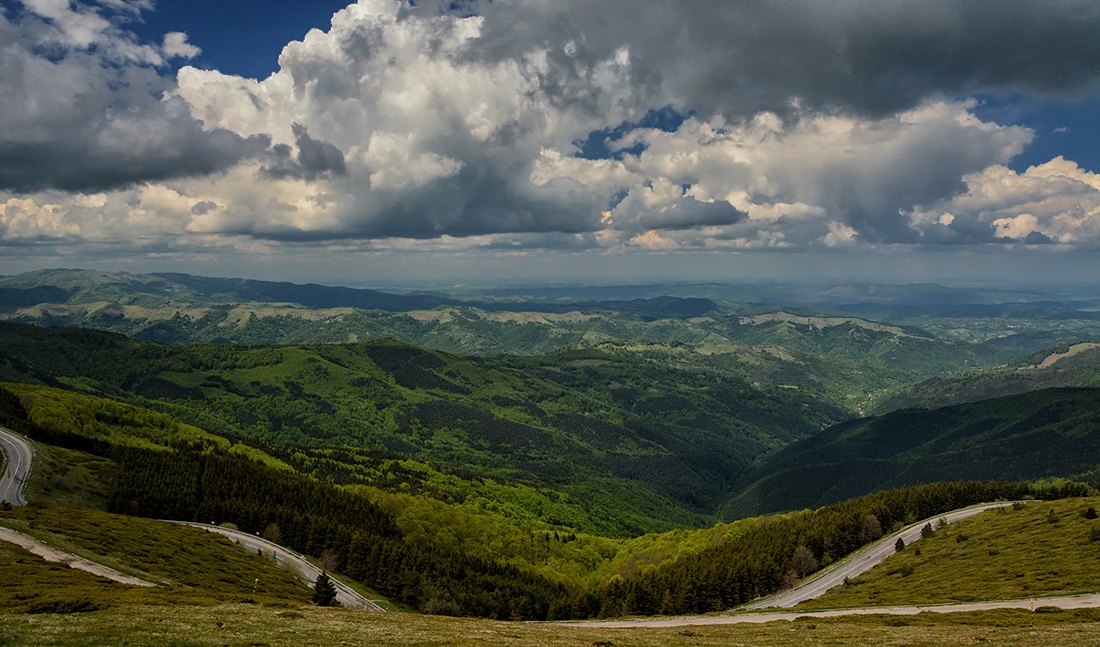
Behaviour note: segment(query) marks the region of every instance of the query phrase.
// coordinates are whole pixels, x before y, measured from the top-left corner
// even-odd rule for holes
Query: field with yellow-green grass
[[[108,645],[237,646],[295,647],[340,645],[371,646],[632,647],[670,647],[751,645],[755,647],[805,647],[814,645],[909,646],[933,647],[978,644],[1012,645],[1023,647],[1086,647],[1100,645],[1100,614],[1095,610],[1046,614],[1014,611],[910,617],[871,617],[782,621],[759,625],[729,625],[696,627],[608,629],[581,625],[567,626],[399,614],[372,614],[349,610],[306,606],[286,608],[257,604],[224,604],[216,606],[119,606],[88,613],[50,614],[12,614],[0,612],[0,645],[76,647]]]
[[[0,513],[0,526],[31,536],[47,545],[156,584],[150,588],[125,585],[47,561],[13,544],[0,541],[0,612],[38,613],[88,611],[139,605],[211,605],[229,602],[290,606],[305,604],[311,599],[311,590],[291,573],[277,567],[263,557],[248,552],[220,536],[202,530],[152,520],[118,516],[95,511],[64,509],[15,508]]]
[[[874,569],[815,600],[800,605],[798,609],[810,609],[889,605],[922,605],[991,600],[1019,599],[1100,591],[1100,496],[1016,505],[985,513],[964,521],[941,527],[934,523],[931,536],[912,543]]]

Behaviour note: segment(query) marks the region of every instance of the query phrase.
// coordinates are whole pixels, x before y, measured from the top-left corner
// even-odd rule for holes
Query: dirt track
[[[556,623],[565,626],[616,628],[672,627],[687,626],[737,624],[748,623],[757,624],[783,620],[790,621],[799,618],[823,618],[850,615],[914,615],[925,612],[947,613],[1004,609],[1033,609],[1043,606],[1067,609],[1100,608],[1100,593],[1074,596],[968,603],[947,605],[874,607],[851,609],[804,612],[759,612],[694,616],[682,616],[663,618],[642,618],[632,620]]]
[[[155,584],[127,575],[113,569],[53,548],[29,536],[7,528],[0,527],[0,540],[16,544],[47,561],[59,563],[125,584],[149,587],[156,586]]]

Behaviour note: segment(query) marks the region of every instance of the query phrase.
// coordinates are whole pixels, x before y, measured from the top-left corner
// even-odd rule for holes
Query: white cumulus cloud
[[[185,65],[170,79],[165,64],[201,54],[182,31],[167,32],[160,43],[143,43],[102,8],[138,15],[151,7],[149,0],[106,0],[96,5],[57,0],[27,0],[23,13],[0,14],[0,201],[4,242],[86,241],[123,246],[136,237],[142,249],[342,245],[352,249],[502,250],[518,254],[529,248],[675,251],[958,244],[1095,245],[1100,238],[1096,176],[1061,158],[1017,174],[1006,166],[1034,138],[1031,129],[979,119],[971,95],[990,88],[1068,94],[1096,81],[1100,50],[1094,35],[1100,16],[1076,0],[1058,4],[969,2],[765,3],[550,2],[546,0],[470,3],[466,12],[449,11],[446,4],[361,0],[335,13],[330,26],[285,45],[273,75],[257,80]],[[1010,51],[1030,57],[1026,68],[1004,62]]]

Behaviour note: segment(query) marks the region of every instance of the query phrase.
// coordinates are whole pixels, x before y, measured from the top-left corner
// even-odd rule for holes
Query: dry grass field
[[[734,646],[774,647],[826,645],[895,646],[924,647],[987,644],[1026,647],[1086,647],[1100,645],[1100,616],[1094,612],[1029,613],[1021,611],[927,617],[864,617],[852,619],[779,621],[769,624],[663,628],[601,629],[580,624],[571,626],[461,619],[402,614],[371,614],[347,610],[310,607],[283,608],[250,604],[211,606],[120,606],[87,613],[57,614],[0,614],[0,645],[41,646],[248,646],[293,647],[342,645],[370,647],[385,646],[643,647]]]

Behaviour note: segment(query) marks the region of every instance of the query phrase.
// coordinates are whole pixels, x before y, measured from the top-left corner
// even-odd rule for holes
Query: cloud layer
[[[0,237],[4,245],[102,245],[139,253],[269,251],[281,245],[350,245],[365,251],[428,249],[704,250],[906,245],[1065,245],[1089,248],[1100,242],[1100,185],[1094,175],[1061,158],[1017,175],[1005,166],[1034,138],[1027,128],[983,121],[975,115],[974,93],[1015,92],[1041,100],[1095,91],[1100,71],[1100,6],[1082,1],[1004,3],[987,0],[812,2],[695,2],[528,0],[407,5],[391,0],[363,0],[336,13],[328,31],[315,30],[283,49],[277,73],[260,81],[184,66],[172,77],[172,66],[201,52],[179,31],[154,44],[141,43],[124,25],[151,6],[144,0],[82,4],[56,0],[26,0],[21,11],[0,15]]]

